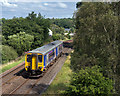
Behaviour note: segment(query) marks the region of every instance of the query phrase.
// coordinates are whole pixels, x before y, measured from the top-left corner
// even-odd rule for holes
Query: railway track
[[[20,68],[20,67],[24,65],[24,62],[21,63],[17,66],[6,71],[0,74],[0,79],[15,71]]]
[[[3,86],[7,85],[6,84],[6,83],[10,86],[11,90],[10,89],[8,90],[4,88],[3,89],[3,91],[4,89],[3,94],[10,94],[8,95],[17,94],[25,94],[23,95],[29,94],[33,94],[30,92],[33,92],[34,94],[36,94],[36,93],[36,92],[34,92],[33,91],[33,90],[37,88],[35,87],[39,85],[39,83],[43,82],[47,84],[47,85],[51,85],[50,84],[57,74],[57,70],[59,69],[60,70],[59,66],[60,67],[62,67],[62,65],[60,66],[57,64],[62,61],[63,61],[62,63],[64,64],[65,59],[66,61],[66,57],[65,55],[59,58],[58,59],[53,66],[50,67],[44,74],[42,78],[34,79],[26,79],[21,76],[15,76],[12,78],[3,83]],[[64,48],[64,54],[69,53],[68,50],[69,52],[68,48]],[[48,87],[46,86],[42,86],[44,87],[39,89],[39,90],[43,90],[44,88],[44,90]],[[49,82],[45,82],[49,80],[45,80],[45,78],[50,79]],[[38,94],[40,94],[43,92],[37,92],[37,95]],[[18,80],[21,81],[19,85],[18,83]],[[48,75],[52,74],[51,77]],[[3,76],[5,77],[5,76],[7,77],[8,75]],[[20,70],[19,67],[18,69]],[[13,74],[15,74],[14,72]]]
[[[29,94],[32,89],[34,88],[40,80],[38,80],[35,82],[35,84],[33,84],[32,87],[27,90],[26,94]],[[52,67],[53,70],[57,65],[58,62],[60,62],[61,58],[59,58],[59,60],[57,60],[56,64],[55,64]],[[50,69],[47,70],[48,73],[47,74],[51,73],[52,70]],[[56,74],[54,75],[55,78]],[[50,82],[51,83],[53,79]],[[26,96],[25,94],[24,96]],[[49,71],[49,72],[48,71]],[[45,74],[44,74],[45,75]]]
[[[14,70],[9,69],[11,70],[7,72],[2,75],[1,75],[0,79],[2,79],[2,87],[4,85],[13,79],[16,78],[16,74],[23,70],[24,68],[24,62],[23,62],[20,64],[21,65],[14,68],[12,69]]]

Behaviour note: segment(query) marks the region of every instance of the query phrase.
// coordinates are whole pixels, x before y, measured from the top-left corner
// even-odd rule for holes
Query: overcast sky
[[[28,16],[28,13],[31,13],[33,11],[38,14],[40,12],[42,16],[45,16],[45,18],[70,18],[72,17],[74,12],[76,9],[76,2],[39,2],[40,0],[36,2],[36,0],[35,1],[33,0],[32,1],[28,0],[27,1],[25,0],[20,0],[25,2],[21,2],[17,0],[11,0],[13,2],[10,2],[10,0],[1,0],[2,1],[0,5],[2,9],[1,11],[2,15],[3,18],[7,18],[9,19],[15,17],[13,16],[18,17],[24,17]]]

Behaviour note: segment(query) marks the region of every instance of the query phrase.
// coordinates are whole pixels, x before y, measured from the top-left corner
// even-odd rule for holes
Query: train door
[[[30,66],[32,70],[36,70],[37,68],[37,56],[32,56],[32,60],[30,61],[32,61],[30,65],[32,66]]]
[[[37,68],[37,56],[32,56],[32,67],[31,65],[32,69],[32,70],[36,70]]]

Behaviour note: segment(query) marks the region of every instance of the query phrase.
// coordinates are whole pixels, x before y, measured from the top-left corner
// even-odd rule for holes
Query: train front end
[[[29,73],[31,74],[29,75],[36,75],[40,74],[43,70],[43,66],[44,68],[43,63],[43,55],[39,53],[27,53],[25,57],[25,70]]]

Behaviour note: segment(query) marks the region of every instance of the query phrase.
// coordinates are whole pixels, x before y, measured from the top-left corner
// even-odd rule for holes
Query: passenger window
[[[31,62],[31,58],[32,59],[31,55],[27,55],[27,62]]]
[[[38,62],[42,62],[42,55],[38,55]]]
[[[53,50],[49,52],[49,62],[54,56],[54,50]]]

